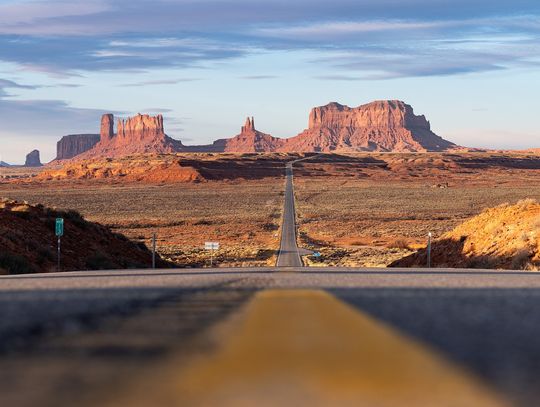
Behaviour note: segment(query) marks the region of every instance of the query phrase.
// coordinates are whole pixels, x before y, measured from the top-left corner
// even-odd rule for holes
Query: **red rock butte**
[[[77,159],[104,157],[117,157],[135,154],[152,153],[173,153],[182,150],[182,143],[167,136],[164,131],[163,119],[162,115],[152,116],[140,114],[130,118],[117,120],[117,133],[114,132],[114,116],[111,114],[106,114],[102,116],[99,140],[93,147],[81,154],[77,155]]]
[[[430,124],[423,115],[417,116],[409,104],[396,100],[373,102],[353,108],[333,102],[324,106],[313,108],[309,116],[308,128],[296,136],[289,138],[278,138],[256,130],[254,117],[248,117],[239,134],[233,137],[219,139],[208,145],[187,146],[166,135],[162,115],[152,116],[139,114],[133,117],[117,121],[117,132],[114,131],[114,117],[111,113],[102,116],[99,141],[95,142],[95,135],[67,136],[60,141],[58,159],[67,158],[118,157],[133,154],[148,153],[203,152],[343,152],[366,151],[407,152],[446,151],[459,147],[431,132]]]
[[[287,139],[285,144],[281,151],[320,151],[324,152],[337,151],[386,151],[409,152],[442,151],[457,147],[456,145],[441,138],[431,131],[429,121],[423,116],[416,116],[411,106],[401,101],[377,101],[354,108],[342,105],[334,102],[325,106],[313,108],[310,114],[308,129],[295,137]]]

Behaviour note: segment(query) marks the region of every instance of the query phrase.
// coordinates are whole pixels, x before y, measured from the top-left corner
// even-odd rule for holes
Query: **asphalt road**
[[[472,270],[446,270],[428,271],[360,269],[291,269],[291,273],[272,268],[255,270],[233,269],[103,271],[0,277],[0,405],[21,406],[104,405],[111,404],[148,405],[154,397],[165,405],[211,405],[219,399],[221,405],[363,405],[466,406],[511,405],[534,406],[540,396],[540,275],[529,272],[495,272]],[[194,354],[211,359],[193,364]],[[135,402],[130,399],[137,389],[145,389]],[[415,400],[411,405],[397,400]]]
[[[280,247],[276,264],[277,267],[301,267],[303,264],[301,256],[306,255],[311,253],[311,251],[299,248],[297,242],[297,234],[295,206],[294,186],[293,175],[293,168],[294,164],[307,159],[312,159],[312,156],[301,159],[292,161],[286,164],[286,175],[284,197],[284,206],[282,220]]]
[[[293,179],[293,172],[292,163],[288,163],[286,166],[286,179],[284,197],[284,206],[282,220],[280,247],[276,267],[300,267],[303,265],[297,244],[295,206]]]

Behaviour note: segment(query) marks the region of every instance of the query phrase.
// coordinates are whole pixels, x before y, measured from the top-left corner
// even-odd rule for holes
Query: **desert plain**
[[[144,155],[45,168],[30,171],[31,177],[26,177],[23,171],[0,169],[0,196],[61,209],[77,210],[89,221],[101,223],[137,242],[141,242],[150,247],[153,234],[157,235],[157,249],[159,254],[179,267],[209,266],[210,253],[203,249],[204,241],[218,241],[221,247],[214,255],[214,266],[265,266],[274,264],[279,244],[279,231],[282,213],[285,163],[300,157],[307,158],[295,165],[294,176],[299,243],[304,247],[320,253],[322,257],[307,256],[304,261],[311,266],[338,266],[383,267],[425,246],[429,232],[436,239],[484,209],[529,198],[540,199],[540,156],[535,152],[476,152],[442,153],[357,153],[301,154],[273,153],[249,154],[215,153]]]

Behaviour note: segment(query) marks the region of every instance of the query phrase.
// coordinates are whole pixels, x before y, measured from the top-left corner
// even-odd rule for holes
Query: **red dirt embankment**
[[[95,180],[117,182],[170,183],[194,183],[215,180],[262,179],[268,177],[283,177],[285,161],[300,158],[299,154],[268,154],[246,153],[242,154],[228,153],[215,154],[211,153],[191,153],[189,154],[141,154],[117,158],[103,158],[64,162],[62,166],[48,167],[31,180],[35,182],[52,181]]]
[[[57,258],[56,251],[55,222],[56,218],[64,218],[65,226],[65,234],[62,238],[62,271],[131,268],[148,268],[151,264],[151,253],[145,246],[134,243],[121,234],[111,232],[106,226],[86,221],[77,211],[58,211],[39,205],[34,206],[24,203],[3,199],[0,203],[0,274],[16,274],[55,271]],[[157,258],[158,266],[165,267],[169,264]]]
[[[463,223],[434,242],[432,246],[432,267],[440,267],[538,270],[540,266],[540,203],[531,199],[525,199],[513,205],[505,204],[487,210]],[[427,261],[427,249],[422,249],[415,253],[392,263],[389,267],[402,267],[425,266]]]

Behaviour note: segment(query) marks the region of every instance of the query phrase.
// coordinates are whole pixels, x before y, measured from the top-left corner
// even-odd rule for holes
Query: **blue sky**
[[[540,2],[536,0],[443,0],[294,0],[159,0],[155,1],[95,0],[77,2],[65,0],[29,1],[0,0],[0,159],[19,164],[30,149],[39,148],[45,161],[54,158],[56,140],[68,133],[98,132],[100,115],[106,111],[126,116],[137,113],[164,113],[166,133],[188,144],[203,143],[237,134],[247,114],[255,116],[258,129],[279,137],[294,136],[306,127],[310,108],[333,101],[355,106],[377,99],[401,99],[413,105],[417,113],[425,114],[438,134],[462,145],[501,148],[539,147],[540,71]]]

